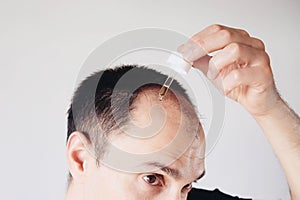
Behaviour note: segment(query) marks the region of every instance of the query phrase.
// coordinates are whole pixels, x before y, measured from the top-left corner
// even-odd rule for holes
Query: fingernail
[[[183,51],[185,47],[185,44],[181,44],[177,49],[178,52],[183,53],[185,51]]]
[[[190,47],[183,52],[183,57],[187,60],[191,61],[191,62],[196,60],[204,56],[205,54],[206,56],[206,53],[203,48],[202,48],[197,44],[195,42],[191,43],[188,47]]]
[[[212,80],[213,80],[217,77],[218,71],[216,66],[213,60],[211,59],[209,62],[208,72],[207,73],[207,77]]]
[[[211,79],[212,79],[212,74],[210,70],[208,70],[207,75],[208,78]]]
[[[192,47],[190,42],[187,42],[179,46],[177,50],[179,51],[177,52],[179,52],[183,55],[189,51]]]

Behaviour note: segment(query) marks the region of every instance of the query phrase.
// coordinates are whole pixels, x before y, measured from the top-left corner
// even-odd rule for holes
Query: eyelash
[[[190,183],[186,185],[185,184],[184,188],[188,193],[192,188],[192,183]]]
[[[145,175],[143,178],[146,183],[152,186],[162,186],[164,183],[163,176],[159,174],[148,174],[150,175]],[[158,180],[156,181],[160,181],[156,184],[151,183],[145,179],[151,177],[149,176],[153,176],[152,178],[154,177]],[[192,183],[190,183],[184,186],[184,188],[185,190],[189,192],[192,188]]]
[[[148,174],[150,175],[145,175],[143,178],[146,183],[152,186],[161,186],[165,183],[163,183],[163,179],[162,175],[156,174]],[[150,177],[151,175],[153,179],[154,176],[159,182],[160,183],[154,184],[155,183],[151,183],[145,179]]]

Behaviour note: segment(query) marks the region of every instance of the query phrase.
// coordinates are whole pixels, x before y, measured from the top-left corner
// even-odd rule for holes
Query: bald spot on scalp
[[[163,109],[170,115],[176,116],[177,115],[181,116],[182,114],[190,121],[199,123],[199,120],[193,104],[190,102],[182,95],[174,91],[170,88],[167,93],[164,97],[163,100],[159,100],[159,92],[161,88],[160,86],[147,86],[145,87],[141,87],[139,92],[137,96],[133,102],[131,106],[131,119],[137,122],[141,120],[141,117],[144,118],[147,116],[150,117],[150,110],[153,106],[158,105]]]

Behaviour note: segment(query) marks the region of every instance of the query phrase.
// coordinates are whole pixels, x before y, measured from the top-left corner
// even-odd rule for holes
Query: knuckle
[[[214,24],[209,27],[212,31],[216,32],[222,30],[223,28],[223,26],[219,24]]]
[[[242,29],[239,30],[242,35],[246,36],[250,36],[248,32]]]
[[[270,64],[270,58],[268,54],[264,51],[263,50],[262,57],[262,58],[265,64]]]
[[[233,53],[233,54],[237,55],[241,53],[242,49],[241,45],[237,43],[231,43],[228,47]]]
[[[233,34],[233,33],[226,29],[222,29],[224,30],[220,30],[220,33],[224,40],[228,42],[232,40]]]
[[[259,39],[257,39],[256,42],[257,42],[257,46],[262,49],[264,50],[265,49],[265,45],[263,41]]]

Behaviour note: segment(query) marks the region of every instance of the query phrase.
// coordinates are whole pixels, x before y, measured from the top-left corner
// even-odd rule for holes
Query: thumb
[[[198,69],[204,73],[206,75],[208,71],[209,61],[210,60],[212,56],[206,55],[202,57],[193,62],[193,67]]]

